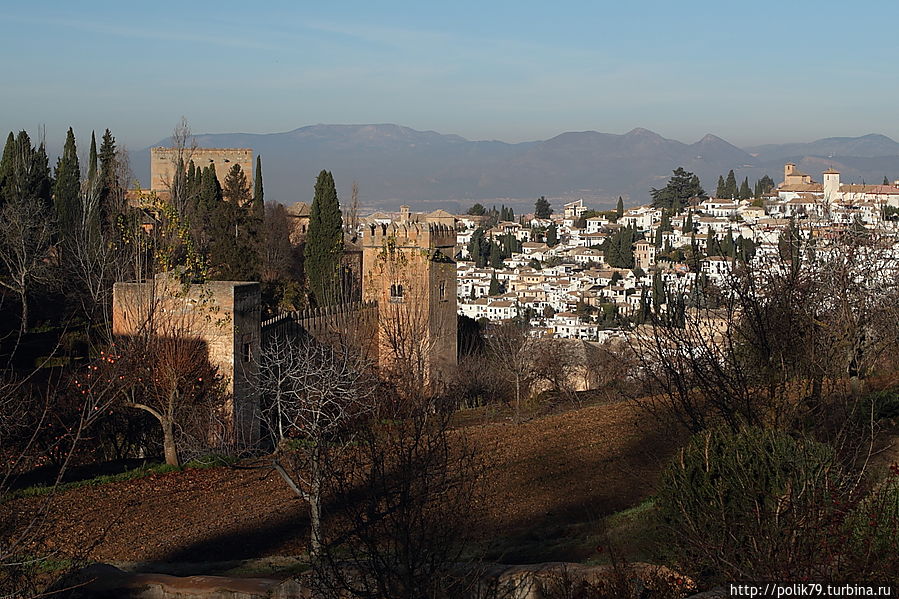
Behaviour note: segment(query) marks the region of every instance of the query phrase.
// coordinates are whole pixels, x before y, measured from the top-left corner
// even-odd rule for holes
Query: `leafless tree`
[[[16,377],[8,371],[2,373],[0,383],[0,499],[0,571],[0,595],[7,597],[39,597],[54,581],[54,577],[41,574],[44,563],[54,557],[52,545],[47,542],[46,525],[55,491],[61,482],[92,425],[108,410],[115,400],[116,387],[104,378],[92,376],[93,368],[87,368],[75,377],[36,382],[38,370]],[[21,509],[7,498],[20,475],[40,464],[41,456],[47,453],[46,441],[56,445],[61,458],[48,492],[32,503],[26,511]],[[74,418],[61,430],[54,426],[53,419],[61,395],[72,398],[75,403]]]
[[[347,215],[346,224],[349,231],[354,233],[358,230],[359,222],[359,187],[358,182],[354,180],[352,184],[351,193],[351,198],[349,206],[346,212]]]
[[[173,280],[164,278],[144,283],[142,288],[118,307],[127,315],[108,361],[108,377],[119,379],[121,403],[125,407],[141,410],[153,416],[160,424],[166,463],[177,466],[181,464],[177,438],[186,422],[196,421],[195,414],[209,414],[224,409],[226,400],[221,376],[209,360],[209,349],[200,336],[202,330],[213,331],[224,324],[217,305],[203,290],[192,292],[189,285],[184,286]],[[206,431],[198,434],[212,438],[225,435],[220,431]]]
[[[54,254],[53,245],[54,228],[52,218],[38,200],[26,199],[11,199],[3,205],[0,214],[0,285],[14,293],[19,299],[21,306],[19,338],[27,331],[29,312],[29,294],[35,286],[52,283],[55,272],[53,261]]]
[[[335,470],[335,518],[338,528],[325,547],[322,580],[328,595],[403,599],[463,597],[477,571],[476,567],[460,568],[459,563],[466,551],[471,551],[478,520],[476,506],[481,499],[484,464],[480,453],[463,431],[451,429],[452,410],[456,401],[446,397],[438,398],[423,393],[415,398],[382,397],[356,436],[356,451],[346,469]]]
[[[521,419],[521,404],[522,396],[526,394],[533,377],[535,358],[534,349],[536,345],[535,340],[528,335],[528,330],[526,326],[513,322],[494,327],[489,334],[487,349],[490,363],[508,382],[514,386],[514,419],[517,424]]]
[[[263,418],[270,428],[276,444],[272,465],[296,495],[308,504],[311,525],[310,552],[313,563],[320,559],[323,542],[323,509],[332,467],[346,448],[347,435],[352,433],[352,424],[363,414],[371,410],[376,386],[370,372],[370,365],[362,354],[347,346],[330,346],[321,344],[309,337],[287,337],[275,336],[264,344],[259,363],[259,384],[264,404]]]

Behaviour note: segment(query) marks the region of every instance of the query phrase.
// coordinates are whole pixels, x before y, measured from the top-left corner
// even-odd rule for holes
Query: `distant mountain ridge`
[[[316,176],[322,168],[333,172],[341,199],[348,199],[352,182],[358,180],[362,205],[370,209],[394,209],[404,202],[419,210],[446,209],[463,210],[476,201],[501,201],[524,208],[540,195],[562,199],[583,197],[596,206],[613,204],[620,194],[630,204],[646,203],[651,188],[663,186],[674,169],[680,166],[699,175],[707,192],[713,192],[718,178],[732,168],[740,179],[747,176],[753,181],[766,174],[780,181],[784,161],[791,160],[818,179],[828,165],[840,169],[846,181],[899,178],[899,144],[886,136],[871,134],[856,138],[828,138],[805,144],[764,145],[744,150],[711,133],[691,145],[665,138],[648,129],[636,128],[622,135],[591,131],[565,132],[546,140],[511,143],[499,141],[472,141],[459,136],[419,130],[392,124],[335,125],[318,124],[281,133],[263,134],[234,133],[196,135],[195,140],[199,147],[249,147],[262,157],[266,200],[290,204],[297,201],[310,201]],[[149,181],[149,147],[133,154],[131,162],[142,185]],[[171,140],[161,140],[158,145],[168,145]]]

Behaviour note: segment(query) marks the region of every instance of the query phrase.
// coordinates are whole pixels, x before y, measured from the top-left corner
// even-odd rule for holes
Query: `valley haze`
[[[649,202],[649,189],[664,186],[674,169],[680,166],[699,175],[706,191],[713,192],[718,177],[733,169],[738,179],[756,180],[766,174],[779,182],[785,162],[792,161],[816,178],[827,168],[838,168],[847,182],[879,182],[884,177],[899,178],[899,143],[886,136],[873,133],[858,137],[831,137],[808,143],[770,144],[742,149],[711,133],[691,144],[663,137],[648,129],[636,128],[624,134],[579,131],[565,132],[549,139],[512,143],[500,141],[472,141],[457,135],[417,130],[394,124],[315,124],[280,133],[260,134],[242,133],[198,134],[193,137],[200,148],[248,147],[262,157],[266,199],[290,205],[297,201],[311,201],[315,177],[323,168],[333,172],[341,199],[348,200],[353,180],[359,183],[363,208],[393,210],[406,203],[419,210],[442,208],[464,212],[474,201],[504,203],[520,210],[529,207],[541,195],[561,200],[583,198],[598,206],[612,206],[621,195],[629,206]],[[132,153],[131,164],[142,187],[149,183],[149,147]],[[171,139],[164,139],[153,146],[167,146]]]

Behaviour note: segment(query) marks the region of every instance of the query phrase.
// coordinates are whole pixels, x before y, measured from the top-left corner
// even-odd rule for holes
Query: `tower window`
[[[444,281],[440,281],[439,284],[438,288],[439,298],[441,300],[445,300],[446,298],[446,282]]]
[[[249,362],[251,358],[251,344],[246,342],[242,344],[242,356],[244,362]]]
[[[404,297],[404,292],[403,285],[399,284],[392,284],[390,288],[390,295],[389,302],[395,303],[402,302]]]

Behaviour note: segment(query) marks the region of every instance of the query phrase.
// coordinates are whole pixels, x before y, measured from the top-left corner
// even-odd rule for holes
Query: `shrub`
[[[819,575],[834,563],[833,529],[842,517],[843,502],[850,489],[849,483],[829,446],[777,430],[747,428],[739,431],[718,430],[696,434],[663,473],[658,496],[658,505],[672,547],[682,562],[682,567],[709,581],[759,579],[805,579]]]

